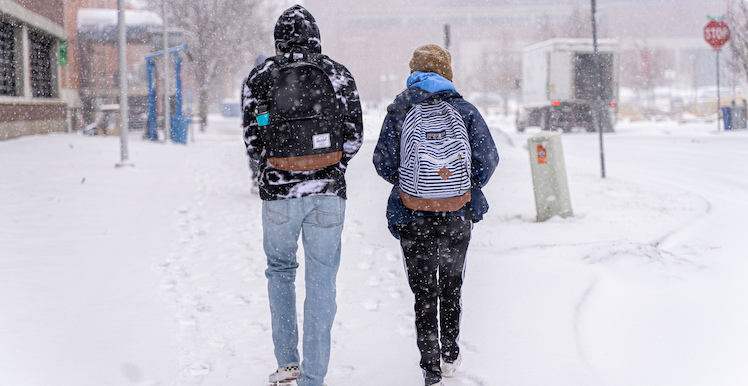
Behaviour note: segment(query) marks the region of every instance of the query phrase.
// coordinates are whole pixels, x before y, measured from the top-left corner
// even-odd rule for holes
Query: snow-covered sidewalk
[[[485,191],[492,207],[485,220],[476,225],[468,254],[461,342],[465,359],[457,378],[444,380],[446,385],[745,385],[748,381],[748,288],[745,246],[748,182],[745,158],[748,133],[715,133],[711,124],[640,123],[619,125],[618,133],[606,136],[607,180],[599,179],[598,136],[574,132],[563,137],[575,218],[536,223],[526,140],[530,134],[516,134],[508,120],[490,119],[501,157],[500,167]],[[60,134],[0,141],[0,385],[263,385],[274,367],[264,272],[259,197],[250,191],[251,182],[238,121],[215,116],[208,130],[187,146],[144,142],[134,135],[130,141],[132,168],[117,168],[119,139]],[[332,358],[327,383],[332,386],[422,385],[414,334],[412,296],[405,280],[398,242],[387,231],[384,213],[389,187],[373,170],[371,158],[382,115],[366,114],[366,142],[348,171],[349,191]],[[300,303],[303,299],[303,269],[297,280]]]

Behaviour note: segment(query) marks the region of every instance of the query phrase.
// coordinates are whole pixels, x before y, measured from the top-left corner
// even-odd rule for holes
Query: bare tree
[[[549,14],[546,11],[541,19],[537,21],[538,25],[536,32],[536,41],[543,41],[554,38],[559,37],[559,32],[554,24],[551,19]]]
[[[583,10],[579,5],[575,5],[570,16],[566,21],[563,27],[565,31],[564,37],[575,38],[592,38],[591,19],[590,10],[588,9]]]
[[[732,70],[736,76],[739,72],[748,80],[748,4],[742,0],[731,0],[728,6],[726,17],[726,22],[730,30],[730,39],[728,45],[732,55],[728,56],[728,66]]]
[[[566,19],[562,20],[552,18],[548,13],[545,13],[541,19],[537,21],[538,26],[536,30],[536,40],[541,41],[556,38],[592,38],[591,20],[590,9],[586,7],[575,5]],[[607,25],[604,23],[598,23],[598,36],[607,36]]]
[[[518,91],[518,82],[521,76],[521,52],[511,46],[506,42],[513,40],[510,38],[502,40],[501,46],[494,50],[484,51],[478,73],[479,89],[485,93],[496,93],[501,97],[505,115],[507,115],[509,111],[508,107],[510,98],[515,97]]]
[[[191,65],[197,83],[198,113],[202,121],[201,130],[205,130],[208,109],[211,92],[225,85],[224,81],[228,75],[232,80],[237,71],[246,69],[245,62],[251,62],[260,49],[272,42],[272,15],[279,5],[263,0],[149,0],[150,8],[159,13],[162,1],[166,1],[168,22],[169,27],[177,27],[184,30],[193,60]]]

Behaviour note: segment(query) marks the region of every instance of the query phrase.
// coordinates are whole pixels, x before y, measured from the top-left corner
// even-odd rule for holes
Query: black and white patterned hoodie
[[[361,147],[363,138],[362,112],[358,93],[353,76],[344,66],[321,54],[320,33],[314,17],[302,6],[296,5],[284,11],[276,24],[274,32],[276,55],[253,69],[244,83],[242,95],[244,139],[249,157],[259,161],[259,184],[260,196],[262,200],[275,200],[293,198],[311,195],[336,195],[346,200],[346,186],[344,174],[351,159]],[[268,104],[264,101],[280,63],[306,55],[306,60],[318,66],[329,76],[337,98],[343,107],[344,137],[343,155],[338,164],[306,172],[277,170],[267,162],[266,155],[256,118],[256,107],[261,104]]]

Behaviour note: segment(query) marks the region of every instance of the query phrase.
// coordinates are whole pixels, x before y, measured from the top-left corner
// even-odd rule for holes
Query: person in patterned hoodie
[[[271,384],[287,383],[296,378],[297,386],[322,386],[328,368],[331,339],[330,333],[336,311],[336,275],[340,264],[341,240],[346,204],[346,184],[344,176],[350,161],[361,147],[363,138],[362,110],[354,78],[346,68],[321,53],[320,34],[314,17],[302,6],[296,5],[283,12],[276,24],[274,32],[276,56],[269,58],[252,70],[245,81],[242,95],[244,138],[248,155],[259,163],[259,193],[262,200],[263,244],[268,264],[265,274],[267,278],[274,350],[279,369],[269,376]],[[329,77],[337,99],[342,107],[343,135],[343,153],[340,161],[332,165],[309,171],[292,171],[275,169],[268,160],[257,118],[259,106],[267,105],[268,92],[281,64],[299,58],[320,68]],[[299,358],[295,292],[296,254],[300,233],[304,244],[306,293],[303,322],[303,362]]]

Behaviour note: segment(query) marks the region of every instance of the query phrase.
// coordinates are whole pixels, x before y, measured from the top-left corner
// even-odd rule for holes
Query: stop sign
[[[713,47],[715,51],[719,51],[722,47],[730,38],[730,31],[728,27],[724,21],[711,20],[705,27],[704,30],[704,37],[708,44],[709,44]]]

